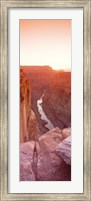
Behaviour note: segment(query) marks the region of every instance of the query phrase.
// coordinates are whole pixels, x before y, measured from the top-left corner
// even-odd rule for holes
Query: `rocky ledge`
[[[70,147],[67,151],[66,157],[67,156],[69,157],[69,161],[66,160],[64,156],[62,147],[62,143],[66,145],[68,143],[65,143],[66,139],[68,142],[67,138],[71,135],[70,130],[70,128],[64,129],[62,130],[56,127],[52,130],[48,132],[43,135],[36,141],[32,141],[20,144],[20,180],[23,181],[66,181],[70,181],[71,179],[71,173],[70,158],[70,154],[71,150]],[[61,144],[61,149],[60,147]]]
[[[71,165],[71,136],[68,137],[61,142],[61,143],[57,145],[56,150],[57,155],[61,158],[63,158],[64,161],[69,165]]]

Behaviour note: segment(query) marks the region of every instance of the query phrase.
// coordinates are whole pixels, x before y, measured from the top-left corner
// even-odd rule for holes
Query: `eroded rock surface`
[[[50,82],[49,87],[45,90],[43,98],[43,109],[45,113],[52,123],[53,123],[54,127],[59,126],[57,127],[62,128],[60,129],[66,128],[71,126],[71,73],[69,72],[57,72],[54,79]]]
[[[64,162],[63,158],[59,158],[55,153],[55,147],[62,141],[62,137],[61,130],[58,128],[56,128],[51,131],[48,132],[41,137],[39,138],[40,150],[38,154],[37,171],[37,176],[38,180],[43,181],[66,181],[70,180],[70,167]]]
[[[59,157],[55,151],[56,147],[62,142],[64,138],[62,132],[63,131],[58,128],[54,128],[54,129],[41,136],[37,142],[36,143],[33,141],[24,143],[20,145],[20,149],[21,153],[20,157],[21,161],[20,165],[21,167],[20,176],[21,174],[20,180],[30,181],[34,180],[41,181],[67,181],[71,180],[71,166],[66,163],[63,158],[64,157]]]
[[[70,78],[70,73],[57,73],[48,67],[46,72],[45,69],[46,69],[44,66],[44,75],[40,67],[39,67],[37,72],[34,73],[34,67],[30,68],[29,66],[29,70],[23,70],[27,68],[22,68],[20,72],[20,180],[23,181],[67,181],[71,180],[71,172],[70,159],[70,155],[71,147],[69,141],[65,140],[71,135],[71,129],[65,127],[69,127],[71,123],[70,114],[70,103],[71,103],[70,99],[71,95]],[[39,115],[37,109],[36,101],[43,95],[44,102],[43,107],[47,114],[48,118],[52,121],[55,128],[48,132],[45,126],[46,122],[40,119]],[[32,106],[31,106],[31,92],[32,94]],[[49,70],[52,73],[48,73],[48,68]],[[68,146],[70,151],[68,151],[67,146]],[[32,73],[28,72],[32,70]],[[44,80],[44,76],[45,74],[45,82]],[[37,82],[35,79],[37,76]],[[32,79],[32,85],[30,84]],[[43,83],[43,88],[41,87]],[[61,145],[61,150],[59,149]],[[41,73],[38,72],[40,70]],[[55,77],[55,79],[52,78]],[[31,89],[32,86],[32,91]]]
[[[25,141],[35,140],[36,136],[36,118],[34,113],[32,109],[31,108],[31,85],[30,81],[27,77],[27,74],[26,76],[24,72],[21,68],[20,75],[20,143],[27,142]]]
[[[34,156],[35,158],[34,154],[35,142],[33,141],[29,142],[28,142],[20,144],[20,181],[35,181],[36,179],[36,175],[34,170],[36,169],[34,162]]]
[[[71,165],[71,136],[68,137],[61,142],[61,143],[57,145],[56,150],[57,155],[61,158],[63,158],[64,161],[69,165]]]
[[[64,139],[70,136],[71,134],[71,127],[67,128],[66,128],[62,130],[61,129],[62,139]]]

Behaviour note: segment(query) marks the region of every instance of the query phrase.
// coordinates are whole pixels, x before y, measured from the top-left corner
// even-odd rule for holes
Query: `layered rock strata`
[[[32,109],[31,108],[31,85],[30,81],[27,77],[23,71],[24,70],[20,70],[20,143],[21,143],[31,140],[35,140],[36,136],[36,118],[34,113]]]

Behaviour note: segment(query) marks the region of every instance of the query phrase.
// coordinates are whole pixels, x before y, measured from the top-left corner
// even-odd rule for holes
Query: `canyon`
[[[71,181],[71,72],[57,71],[53,70],[50,66],[41,66],[43,67],[38,66],[21,66],[20,69],[20,181]]]

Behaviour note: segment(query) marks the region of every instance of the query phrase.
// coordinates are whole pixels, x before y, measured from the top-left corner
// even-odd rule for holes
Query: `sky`
[[[54,69],[59,70],[57,69],[64,70],[71,70],[71,20],[20,20],[20,65],[25,66],[32,66],[36,65],[41,66],[46,65],[50,66]]]

